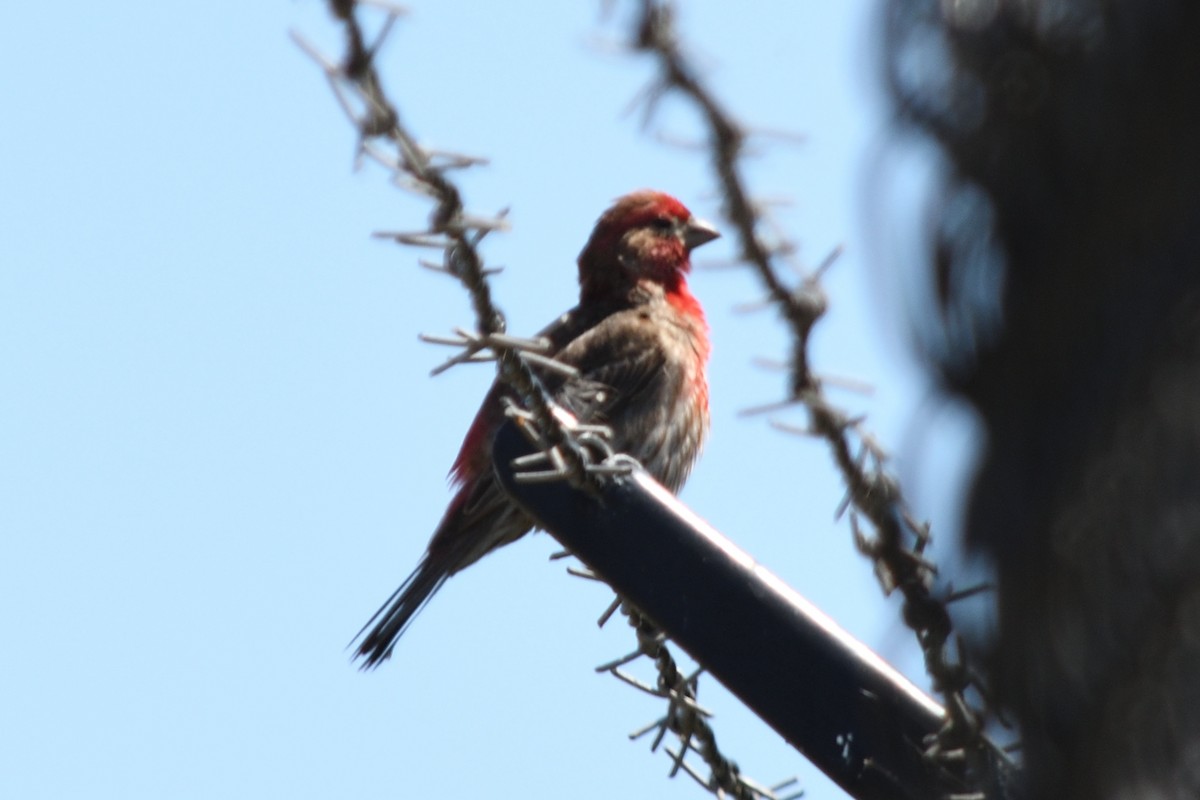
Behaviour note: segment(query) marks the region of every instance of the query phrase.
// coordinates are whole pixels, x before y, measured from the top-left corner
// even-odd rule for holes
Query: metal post
[[[988,745],[981,770],[935,762],[924,755],[929,737],[937,732],[943,721],[943,709],[873,652],[695,514],[641,470],[605,482],[597,493],[575,490],[565,482],[521,483],[507,466],[499,466],[499,476],[509,493],[551,534],[649,618],[806,757],[854,797],[864,800],[918,800],[976,793],[989,798],[1015,797],[1016,769],[1000,751]],[[506,465],[532,449],[511,423],[496,437],[495,464]]]

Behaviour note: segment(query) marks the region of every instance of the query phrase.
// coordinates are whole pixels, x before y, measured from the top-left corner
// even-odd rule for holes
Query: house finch
[[[675,492],[681,487],[699,451],[709,423],[706,366],[710,348],[702,308],[686,285],[690,250],[718,237],[711,225],[697,219],[674,197],[655,191],[639,191],[620,198],[600,218],[578,259],[580,303],[539,333],[551,344],[548,355],[579,370],[577,377],[565,378],[556,373],[541,377],[556,402],[582,422],[610,425],[613,449],[636,457],[652,476]],[[505,419],[502,398],[509,390],[498,381],[490,390],[464,440],[450,473],[457,491],[416,569],[360,632],[356,655],[370,669],[389,657],[396,642],[414,616],[448,578],[496,548],[520,538],[535,522],[509,499],[493,472],[492,449],[494,435]]]

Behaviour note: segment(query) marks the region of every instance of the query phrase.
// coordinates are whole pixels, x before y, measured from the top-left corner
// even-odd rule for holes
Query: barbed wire
[[[471,295],[479,331],[455,329],[453,336],[422,335],[423,342],[460,348],[458,353],[433,370],[434,375],[461,363],[497,360],[498,378],[514,390],[516,401],[506,399],[506,412],[540,451],[514,462],[518,480],[529,482],[565,480],[580,488],[603,475],[628,472],[630,457],[611,451],[607,426],[581,425],[558,408],[539,382],[535,368],[572,374],[573,368],[544,355],[547,342],[507,335],[504,315],[492,299],[487,277],[499,270],[486,268],[477,247],[488,234],[505,228],[504,212],[487,218],[467,214],[458,188],[445,173],[485,162],[475,156],[424,149],[402,122],[397,108],[384,91],[373,60],[397,20],[407,12],[405,8],[373,0],[329,0],[330,8],[346,33],[346,52],[340,64],[330,61],[295,31],[291,37],[321,68],[339,104],[359,134],[359,157],[366,156],[391,171],[400,186],[434,201],[428,229],[412,232],[379,232],[374,235],[408,246],[441,249],[442,262],[419,261],[422,266],[458,279]],[[666,645],[666,636],[629,604],[620,604],[637,634],[638,648],[634,653],[599,669],[656,696],[669,699],[668,711],[661,720],[631,737],[637,739],[650,730],[659,729],[653,747],[657,748],[668,731],[678,737],[679,746],[665,748],[673,760],[672,777],[682,770],[715,795],[740,800],[794,800],[803,794],[777,795],[795,780],[765,788],[741,774],[736,764],[720,753],[708,716],[695,702],[697,675],[683,677]],[[617,667],[646,655],[658,669],[657,688],[642,683]],[[355,12],[360,5],[374,6],[385,15],[380,31],[370,45]],[[685,759],[695,751],[710,770],[707,777]],[[599,579],[585,569],[571,571]],[[395,149],[392,156],[381,144]]]
[[[886,595],[899,590],[903,598],[902,620],[914,631],[935,690],[943,696],[947,719],[943,729],[927,744],[929,757],[954,762],[981,751],[983,714],[966,700],[966,690],[981,683],[967,665],[962,643],[955,637],[953,658],[949,650],[953,629],[946,602],[933,595],[937,568],[924,554],[931,540],[928,523],[917,523],[905,501],[898,481],[886,468],[887,455],[857,417],[851,417],[828,400],[821,379],[812,369],[808,353],[809,334],[828,307],[819,280],[832,259],[791,287],[780,275],[775,263],[797,249],[776,227],[772,232],[775,243],[768,243],[760,231],[770,223],[764,204],[753,200],[740,171],[748,132],[709,90],[680,44],[673,4],[664,0],[640,0],[628,44],[632,51],[650,55],[657,61],[658,75],[641,97],[647,125],[662,97],[677,92],[698,107],[708,131],[708,145],[722,200],[722,213],[733,226],[742,259],[752,267],[766,290],[769,303],[781,313],[793,337],[787,400],[759,410],[771,410],[798,403],[807,409],[809,420],[807,429],[775,424],[779,428],[820,438],[827,443],[848,490],[838,510],[838,518],[849,508],[851,526],[857,549],[872,560],[877,577]],[[872,533],[862,530],[862,519],[871,525]]]
[[[667,700],[667,710],[662,717],[630,734],[630,740],[637,740],[656,730],[650,749],[656,752],[669,732],[677,737],[679,746],[663,748],[674,762],[668,777],[675,777],[681,770],[719,798],[729,797],[738,800],[797,800],[804,795],[803,789],[780,795],[797,784],[795,776],[768,787],[744,775],[736,763],[725,756],[717,746],[715,732],[708,721],[714,714],[697,703],[698,683],[703,667],[686,676],[681,672],[668,645],[669,637],[633,605],[618,595],[597,621],[602,628],[618,609],[636,633],[637,648],[630,653],[595,667],[597,672],[609,674],[626,684],[655,697]],[[655,683],[651,685],[633,676],[621,668],[643,658],[651,662],[656,673]],[[568,567],[569,574],[603,583],[603,579],[588,568]],[[708,769],[707,776],[686,760],[690,751],[696,753]],[[564,550],[553,558],[570,557],[570,553]]]
[[[618,679],[656,697],[669,701],[665,715],[651,724],[631,733],[629,738],[636,740],[656,730],[650,749],[657,749],[669,731],[680,740],[677,748],[664,748],[673,761],[671,777],[683,771],[718,797],[744,798],[748,800],[795,800],[804,794],[803,789],[783,796],[780,792],[795,785],[795,777],[771,787],[763,786],[742,774],[737,764],[725,757],[718,748],[713,728],[707,721],[713,714],[697,703],[698,682],[703,666],[686,676],[680,672],[667,643],[666,635],[628,603],[623,603],[620,610],[636,633],[638,649],[622,659],[597,667],[597,672],[608,672]],[[645,684],[620,669],[626,663],[642,655],[652,660],[658,675],[656,687]],[[696,752],[708,769],[707,777],[685,759],[689,751]]]
[[[572,416],[561,412],[539,381],[534,367],[573,375],[574,369],[542,354],[549,348],[545,340],[507,336],[505,316],[492,299],[488,276],[499,270],[486,267],[477,247],[488,234],[506,228],[505,211],[490,217],[467,214],[457,185],[447,177],[446,172],[487,162],[475,156],[423,148],[403,123],[395,104],[385,94],[374,60],[397,20],[408,12],[405,8],[376,0],[328,0],[332,13],[342,24],[346,37],[346,52],[340,64],[328,60],[308,41],[293,31],[292,38],[321,67],[337,101],[359,134],[358,157],[366,156],[391,171],[400,187],[431,199],[434,204],[428,228],[412,232],[377,232],[373,235],[405,245],[442,250],[442,262],[420,261],[421,266],[459,279],[472,299],[478,331],[455,330],[455,337],[422,336],[423,341],[460,348],[460,352],[433,370],[434,375],[460,363],[496,360],[498,377],[515,393],[516,403],[507,404],[506,412],[538,447],[551,469],[519,476],[523,480],[566,480],[576,487],[586,487],[597,475],[626,469],[619,463],[604,463],[612,453],[606,448],[607,428],[577,425]],[[384,14],[380,30],[370,45],[355,11],[362,5],[373,6]],[[394,155],[380,146],[394,147]]]

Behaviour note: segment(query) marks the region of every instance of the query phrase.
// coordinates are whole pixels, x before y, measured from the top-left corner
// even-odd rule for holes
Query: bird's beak
[[[683,238],[685,246],[688,251],[719,238],[720,234],[710,223],[692,216],[684,227]]]

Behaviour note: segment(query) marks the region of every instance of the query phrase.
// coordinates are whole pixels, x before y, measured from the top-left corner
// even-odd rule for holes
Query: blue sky
[[[663,709],[592,668],[632,648],[619,621],[595,628],[609,598],[601,588],[566,575],[549,536],[529,537],[452,580],[407,633],[391,663],[365,676],[351,666],[344,645],[415,564],[449,497],[444,477],[491,374],[485,365],[427,377],[446,354],[416,338],[473,322],[465,293],[449,280],[416,267],[418,253],[371,239],[372,230],[420,228],[428,207],[392,187],[379,168],[353,169],[354,137],[316,69],[287,37],[293,28],[333,55],[341,41],[321,2],[14,4],[0,33],[5,124],[0,132],[0,348],[5,386],[0,395],[0,633],[0,796],[17,798],[408,797],[704,797],[686,777],[668,781],[669,759],[625,738]],[[510,207],[511,232],[487,239],[485,258],[508,269],[493,284],[513,332],[532,333],[575,302],[574,259],[597,216],[615,196],[644,185],[668,190],[717,224],[713,179],[702,153],[659,143],[624,112],[651,75],[649,62],[612,50],[627,10],[619,2],[606,22],[597,3],[467,2],[414,2],[380,61],[387,87],[423,143],[489,157],[490,165],[460,176],[469,208],[483,214]],[[756,192],[790,200],[778,216],[812,266],[840,243],[847,250],[826,281],[832,307],[811,342],[818,370],[873,383],[872,397],[836,392],[898,456],[922,455],[913,495],[921,516],[949,525],[942,449],[909,447],[923,390],[902,348],[894,279],[878,261],[880,246],[902,236],[865,211],[877,193],[882,130],[867,2],[776,1],[747,5],[687,3],[680,22],[716,90],[750,125],[804,134],[803,144],[769,145],[747,171]],[[780,398],[783,378],[750,363],[786,353],[786,334],[772,315],[733,312],[762,294],[747,271],[704,269],[703,257],[691,285],[708,309],[713,335],[711,443],[682,496],[689,505],[873,647],[920,678],[911,641],[833,512],[843,493],[822,445],[769,430],[766,417],[740,418],[739,410]],[[841,794],[711,680],[700,684],[722,747],[750,776],[768,783],[798,774],[812,798]],[[669,102],[658,129],[683,139],[698,137],[688,110]],[[729,258],[726,243],[702,251],[711,261]]]

